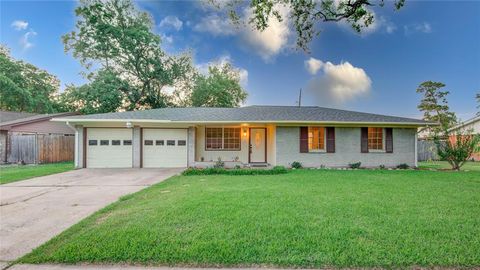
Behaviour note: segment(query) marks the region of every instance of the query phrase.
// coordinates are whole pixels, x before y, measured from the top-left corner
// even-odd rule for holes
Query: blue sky
[[[216,10],[194,1],[138,1],[136,5],[152,14],[155,21],[155,32],[163,36],[163,48],[173,54],[191,51],[196,65],[203,66],[210,62],[229,61],[242,70],[243,83],[249,94],[247,105],[258,104],[295,105],[299,89],[303,89],[303,104],[332,107],[411,117],[421,117],[416,107],[420,98],[415,92],[416,87],[425,80],[442,81],[451,93],[449,100],[451,108],[464,120],[473,116],[476,112],[475,93],[480,91],[480,1],[407,1],[406,6],[396,13],[388,3],[384,8],[372,8],[376,16],[376,24],[360,35],[355,33],[347,26],[341,23],[323,23],[318,25],[323,32],[310,44],[310,54],[294,48],[295,34],[288,22],[276,23],[264,33],[260,34],[241,27],[234,27]],[[10,48],[13,56],[38,66],[57,76],[63,85],[72,83],[78,85],[84,82],[80,73],[83,69],[76,59],[64,52],[61,36],[74,29],[75,18],[74,13],[76,1],[1,1],[0,6],[0,42]]]

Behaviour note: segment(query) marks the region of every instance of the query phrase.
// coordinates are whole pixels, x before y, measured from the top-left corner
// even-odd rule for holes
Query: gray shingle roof
[[[68,119],[82,120],[87,119],[110,120],[161,120],[190,122],[226,122],[230,121],[235,122],[259,122],[263,121],[268,122],[282,121],[315,122],[345,122],[350,123],[354,122],[391,123],[406,123],[423,125],[427,123],[422,120],[407,118],[342,110],[329,108],[309,106],[300,107],[294,106],[246,106],[248,107],[230,108],[208,108],[202,107],[198,108],[166,108],[138,111],[121,112],[68,117]]]

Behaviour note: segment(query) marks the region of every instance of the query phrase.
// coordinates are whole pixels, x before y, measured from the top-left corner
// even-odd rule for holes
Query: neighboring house
[[[199,167],[212,166],[219,158],[229,167],[238,165],[249,166],[283,165],[288,167],[295,160],[307,167],[346,167],[349,163],[362,162],[362,166],[375,167],[382,165],[390,167],[405,163],[411,166],[417,166],[416,150],[417,128],[429,124],[421,120],[317,107],[261,106],[249,106],[237,108],[169,108],[68,117],[53,120],[67,123],[76,127],[76,148],[75,163],[77,168],[136,167],[180,167],[195,166]]]
[[[51,122],[50,120],[55,117],[60,117],[76,115],[76,113],[38,114],[11,112],[7,111],[0,111],[0,163],[15,163],[19,162],[30,163],[37,163],[73,160],[73,138],[60,138],[64,136],[73,136],[74,130],[64,123],[58,122]],[[72,141],[70,148],[68,140]]]
[[[456,132],[465,133],[467,133],[466,132],[474,134],[480,134],[480,115],[477,116],[461,123],[449,129],[450,135],[451,133],[450,138],[449,138],[451,142],[455,142],[457,138]],[[480,161],[480,152],[478,152],[473,154],[471,158],[475,160],[476,161]]]

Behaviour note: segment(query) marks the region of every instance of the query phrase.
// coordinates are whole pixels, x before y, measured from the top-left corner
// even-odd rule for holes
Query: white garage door
[[[143,129],[143,168],[150,168],[173,167],[187,167],[187,129]]]
[[[132,129],[122,128],[87,128],[87,168],[131,168],[132,166],[133,153],[132,148]]]

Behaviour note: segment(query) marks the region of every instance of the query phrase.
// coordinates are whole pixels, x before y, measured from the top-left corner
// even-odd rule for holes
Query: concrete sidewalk
[[[138,191],[180,173],[183,169],[82,169],[6,184],[0,186],[0,265],[16,260],[30,251],[96,211],[117,200],[121,196]]]
[[[288,270],[288,269],[262,268],[198,268],[191,268],[169,267],[157,267],[139,266],[117,265],[63,265],[59,264],[51,265],[40,265],[22,264],[20,265],[14,265],[8,268],[8,270],[94,270],[98,269],[103,270],[217,270],[221,269],[240,270]],[[294,269],[297,270],[303,270],[301,269]],[[327,269],[333,269],[332,267]]]

